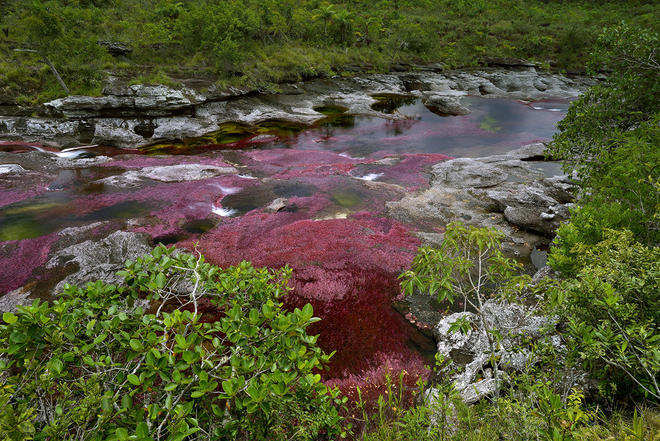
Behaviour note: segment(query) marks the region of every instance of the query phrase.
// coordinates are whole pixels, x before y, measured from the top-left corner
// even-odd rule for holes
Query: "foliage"
[[[36,69],[39,63],[35,57],[12,53],[13,48],[28,47],[46,52],[74,93],[99,93],[103,71],[128,77],[128,81],[162,70],[175,79],[182,75],[217,80],[234,85],[263,87],[275,82],[304,76],[307,71],[317,75],[342,74],[356,69],[386,71],[395,63],[443,62],[449,67],[470,66],[483,62],[486,57],[520,57],[563,68],[582,68],[591,45],[600,29],[626,19],[634,26],[654,25],[658,10],[657,2],[619,0],[606,2],[561,2],[554,0],[461,0],[358,0],[354,1],[286,0],[150,0],[130,1],[8,0],[0,3],[0,26],[6,33],[0,33],[0,51],[9,62],[26,64]],[[61,93],[47,72],[36,76],[23,74],[18,84],[4,82],[5,67],[0,65],[0,88],[14,96],[21,93],[46,99]],[[117,41],[134,49],[130,54],[114,57],[98,45],[98,41]],[[289,67],[281,65],[282,55],[295,53],[306,62],[294,60]]]
[[[596,408],[590,407],[581,391],[573,388],[564,399],[554,391],[552,382],[542,381],[542,371],[535,371],[533,375],[520,375],[512,379],[511,387],[504,390],[502,396],[493,401],[487,400],[470,407],[452,398],[452,383],[443,383],[448,387],[440,391],[439,400],[429,400],[427,395],[414,407],[390,414],[388,418],[372,420],[375,424],[361,439],[368,441],[481,441],[501,440],[506,441],[598,441],[602,440],[643,441],[658,441],[660,437],[660,414],[657,408],[637,408],[629,414],[614,413],[606,415]]]
[[[657,57],[657,50],[660,39],[658,33],[644,28],[638,28],[623,24],[612,28],[607,28],[601,33],[591,59],[592,69],[605,68],[611,71],[605,84],[593,87],[571,105],[567,115],[559,124],[560,133],[554,137],[550,150],[551,154],[567,161],[570,168],[575,168],[582,179],[588,179],[593,170],[601,168],[602,156],[607,155],[619,147],[628,132],[639,128],[644,122],[655,120],[656,129],[660,111],[660,100],[657,95],[660,90],[660,62]]]
[[[329,358],[316,345],[317,337],[306,334],[306,328],[316,320],[310,305],[289,312],[283,309],[280,299],[287,293],[290,270],[257,269],[247,262],[223,270],[206,263],[203,257],[183,253],[160,246],[150,255],[125,265],[123,286],[95,282],[82,289],[68,285],[53,304],[36,300],[31,306],[20,308],[18,314],[5,313],[0,328],[3,388],[0,394],[0,439],[16,439],[146,440],[237,439],[315,439],[342,435],[341,420],[336,407],[337,392],[324,387],[317,372]]]
[[[460,297],[464,303],[465,308],[469,307],[476,312],[481,328],[485,330],[488,338],[495,380],[499,380],[499,364],[495,355],[498,342],[502,337],[492,323],[488,323],[482,308],[487,298],[509,299],[522,292],[529,282],[529,277],[517,274],[523,266],[513,259],[505,257],[500,248],[503,233],[495,229],[466,226],[459,222],[453,222],[447,225],[442,245],[438,249],[430,247],[421,247],[413,261],[411,269],[400,276],[404,293],[410,295],[417,291],[437,297],[438,302],[446,301],[453,302],[456,297]],[[467,333],[473,325],[465,320],[459,319],[450,326],[450,331]]]
[[[593,377],[601,380],[602,390],[608,394],[617,393],[623,395],[643,394],[660,401],[660,333],[656,325],[660,322],[660,248],[649,248],[635,241],[631,232],[606,230],[602,241],[595,245],[577,244],[573,250],[578,270],[574,277],[564,280],[548,293],[553,312],[559,315],[566,328],[562,334],[575,361],[583,363]]]

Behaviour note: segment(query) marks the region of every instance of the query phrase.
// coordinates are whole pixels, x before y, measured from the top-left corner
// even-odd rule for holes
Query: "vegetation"
[[[105,72],[140,74],[139,81],[171,81],[196,70],[214,81],[255,87],[279,81],[345,73],[352,64],[381,71],[398,62],[441,61],[451,66],[476,64],[485,54],[555,60],[563,69],[580,65],[596,37],[595,29],[628,16],[635,22],[606,29],[594,45],[593,71],[607,69],[608,79],[573,103],[550,149],[575,173],[580,187],[579,206],[559,231],[548,260],[558,276],[539,285],[534,292],[548,316],[556,318],[554,329],[548,330],[561,345],[540,337],[523,372],[502,376],[499,393],[471,407],[459,401],[452,383],[440,377],[433,397],[421,383],[416,406],[405,408],[402,372],[373,408],[359,398],[356,437],[366,440],[660,440],[660,297],[660,192],[658,34],[652,29],[658,6],[651,2],[591,2],[447,0],[354,2],[142,0],[137,10],[124,0],[33,1],[0,3],[4,30],[0,48],[10,61],[0,63],[1,91],[28,102],[61,94],[48,66],[38,60],[47,56],[76,93],[97,93]],[[257,269],[246,263],[222,270],[205,262],[204,258],[160,246],[150,255],[126,265],[121,286],[94,283],[82,288],[68,286],[52,304],[38,301],[14,314],[5,312],[0,329],[0,440],[178,440],[211,439],[328,440],[351,436],[344,406],[347,400],[321,383],[319,371],[329,359],[305,330],[315,319],[310,304],[290,312],[281,307],[291,270]],[[440,249],[422,248],[401,281],[405,292],[421,291],[443,300],[461,299],[487,329],[494,370],[498,376],[498,333],[483,319],[484,300],[518,297],[528,279],[517,275],[518,265],[500,253],[498,232],[450,224]],[[113,59],[98,40],[128,43],[134,52]],[[566,387],[559,380],[572,372],[584,380]],[[475,324],[458,320],[452,330],[467,333]],[[450,363],[438,359],[438,368],[446,372]],[[38,52],[12,52],[18,47]]]
[[[41,59],[45,56],[52,60],[73,94],[98,94],[103,79],[110,73],[130,81],[153,82],[174,84],[189,77],[215,84],[273,88],[276,83],[320,76],[343,75],[356,71],[386,71],[396,64],[441,62],[448,67],[471,66],[484,61],[486,57],[519,57],[562,69],[581,69],[601,27],[626,20],[633,26],[654,27],[658,13],[658,2],[616,0],[605,2],[542,0],[380,0],[376,1],[266,0],[141,0],[137,2],[125,0],[36,0],[32,1],[8,0],[0,4],[0,52],[4,61],[0,63],[0,90],[5,95],[26,103],[63,95],[62,89]],[[114,57],[106,48],[108,43],[118,43],[131,51],[116,50]],[[21,48],[37,50],[40,55],[13,51]]]
[[[500,360],[496,357],[503,335],[489,321],[484,311],[484,305],[487,299],[492,298],[499,300],[516,298],[526,287],[530,277],[519,275],[523,265],[513,259],[505,257],[500,248],[503,233],[494,229],[471,227],[457,222],[447,225],[442,245],[437,249],[430,247],[420,247],[410,270],[401,274],[403,292],[409,296],[415,292],[422,292],[437,297],[438,302],[446,301],[453,303],[456,297],[460,297],[465,309],[469,308],[476,313],[479,323],[470,323],[466,316],[456,320],[450,327],[450,332],[461,332],[466,334],[473,328],[485,329],[489,345],[490,359],[495,381],[500,382]]]
[[[288,290],[289,268],[274,271],[254,268],[247,262],[222,270],[205,262],[203,258],[160,246],[150,255],[126,265],[122,287],[96,282],[83,289],[70,286],[51,304],[38,301],[20,310],[18,314],[4,313],[0,333],[2,388],[0,392],[0,440],[189,440],[196,439],[241,440],[254,439],[289,440],[334,439],[342,434],[338,392],[324,387],[317,371],[328,359],[316,345],[317,337],[306,334],[305,328],[315,321],[311,305],[292,311],[283,311],[280,299]]]
[[[623,25],[604,30],[595,48],[592,66],[611,69],[609,79],[573,103],[551,147],[551,153],[564,159],[568,172],[575,171],[580,186],[579,207],[572,212],[571,222],[561,225],[548,262],[559,272],[557,280],[547,280],[535,288],[548,315],[557,318],[555,334],[563,343],[559,347],[541,338],[535,345],[531,364],[526,371],[505,378],[501,395],[468,408],[457,400],[451,387],[438,386],[439,397],[399,413],[372,431],[365,439],[374,440],[416,439],[441,440],[601,440],[660,440],[659,385],[660,379],[660,304],[659,202],[660,166],[658,129],[660,104],[657,94],[660,65],[657,60],[658,34]],[[447,228],[447,240],[440,249],[420,248],[411,272],[404,273],[402,288],[409,293],[416,290],[445,298],[446,293],[466,291],[453,279],[457,268],[464,271],[462,276],[472,281],[475,259],[465,259],[473,245],[464,240],[456,253],[455,225]],[[580,371],[587,375],[580,388],[562,390],[562,378]],[[492,281],[484,286],[486,295],[500,296],[504,286]],[[474,282],[466,289],[478,300],[483,294],[474,294]],[[453,402],[454,413],[447,419],[448,402]],[[450,431],[443,430],[449,421]],[[478,312],[478,303],[471,305]]]

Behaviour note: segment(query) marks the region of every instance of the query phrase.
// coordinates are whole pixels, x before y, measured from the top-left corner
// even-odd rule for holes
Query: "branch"
[[[38,51],[33,49],[28,49],[20,48],[18,49],[14,49],[14,52],[21,52],[38,54],[41,58],[41,61],[45,63],[51,70],[57,81],[66,93],[68,95],[72,94],[71,93],[53,64],[48,57]]]

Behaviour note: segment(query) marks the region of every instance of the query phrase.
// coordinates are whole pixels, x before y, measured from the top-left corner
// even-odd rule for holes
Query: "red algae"
[[[296,213],[282,213],[268,214],[255,212],[226,222],[201,237],[198,248],[210,262],[225,267],[248,259],[256,265],[275,268],[288,265],[294,269],[292,284],[293,293],[288,296],[286,302],[291,308],[309,302],[314,306],[316,315],[323,319],[309,331],[320,334],[319,343],[326,351],[337,351],[331,362],[328,378],[342,377],[378,366],[382,354],[397,354],[418,364],[422,363],[421,356],[408,345],[415,337],[415,331],[404,318],[391,307],[391,299],[398,294],[398,272],[409,265],[419,244],[419,240],[410,235],[408,229],[398,222],[364,213],[345,219],[317,221],[307,219],[294,221]],[[192,242],[183,242],[183,246],[192,248]]]
[[[37,238],[17,241],[11,241],[0,243],[0,266],[3,270],[0,273],[0,293],[6,293],[22,286],[30,279],[35,269],[45,264],[47,260],[48,254],[52,246],[57,240],[57,234],[53,233],[48,235]]]

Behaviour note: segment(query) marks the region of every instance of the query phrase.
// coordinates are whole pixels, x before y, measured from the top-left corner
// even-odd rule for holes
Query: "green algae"
[[[501,131],[502,127],[501,127],[496,119],[488,115],[486,115],[480,123],[479,127],[484,130],[492,133],[496,133],[500,131]]]

